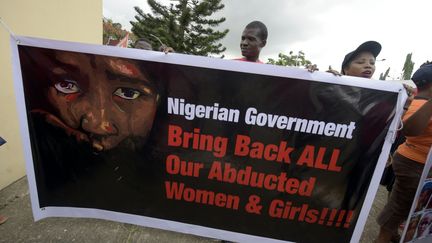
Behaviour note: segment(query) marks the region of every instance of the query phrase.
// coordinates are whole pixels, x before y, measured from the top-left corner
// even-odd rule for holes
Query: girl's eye
[[[65,81],[61,81],[55,84],[54,87],[60,92],[66,94],[72,94],[80,92],[80,89],[75,81],[71,80],[63,80]]]
[[[131,88],[120,87],[122,88],[118,88],[113,94],[121,98],[129,100],[133,100],[136,99],[141,96],[141,92],[135,89]]]

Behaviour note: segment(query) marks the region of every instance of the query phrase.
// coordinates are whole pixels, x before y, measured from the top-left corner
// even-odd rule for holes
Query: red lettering
[[[262,143],[258,142],[253,142],[251,146],[252,147],[250,151],[250,157],[252,158],[256,158],[261,159],[263,157],[264,145]]]
[[[308,209],[307,215],[305,221],[308,223],[316,223],[318,219],[319,211],[315,209],[310,209],[309,211]]]
[[[342,169],[341,167],[336,165],[337,162],[339,158],[340,152],[340,150],[338,149],[334,149],[330,160],[329,166],[329,170],[332,171],[340,172]]]
[[[236,142],[234,154],[240,156],[244,156],[248,155],[249,151],[249,147],[248,146],[250,143],[250,137],[242,135],[237,135],[236,140]]]
[[[208,179],[215,179],[221,181],[223,177],[222,168],[221,162],[215,161],[214,161],[211,168],[209,172]]]
[[[281,200],[273,200],[270,205],[269,208],[269,215],[270,217],[281,218],[282,216],[283,208],[285,203]]]
[[[182,161],[178,156],[174,155],[168,155],[166,161],[166,171],[170,174],[174,174],[172,175],[179,174],[184,176],[188,176],[199,177],[199,173],[201,168],[205,167],[203,163],[197,163],[190,161],[191,162]]]
[[[285,163],[289,163],[291,162],[290,157],[290,153],[295,149],[291,147],[287,147],[287,143],[284,141],[283,140],[280,144],[278,153],[276,161],[277,160],[279,162],[284,161]]]
[[[299,217],[298,216],[298,221],[302,221],[300,222],[304,221],[304,219],[308,210],[309,206],[308,204],[302,204],[302,206]]]
[[[273,144],[270,144],[266,146],[264,150],[264,157],[266,160],[273,161],[277,158],[277,155],[275,154],[278,150],[278,148],[277,146]]]
[[[297,193],[297,192],[299,185],[300,184],[298,179],[291,178],[287,180],[285,187],[286,192],[290,194],[294,194]]]
[[[330,161],[327,165],[324,161],[324,158],[326,154],[327,148],[323,147],[320,147],[315,158],[315,152],[314,154],[315,147],[307,144],[297,162],[297,165],[302,166],[302,165],[306,165],[308,167],[325,170],[339,172],[343,169],[339,166],[337,164],[338,158],[339,160],[340,150],[338,149],[333,149],[332,155],[331,156]]]
[[[181,136],[180,136],[182,132],[182,128],[178,126],[173,125],[169,125],[168,134],[168,146],[179,146],[182,144],[182,140]]]
[[[241,170],[238,172],[237,179],[237,183],[241,185],[248,185],[251,176],[252,168],[251,166],[247,166],[245,170]]]
[[[180,160],[178,156],[172,155],[168,155],[166,161],[166,171],[170,174],[178,174],[179,172],[179,166]]]
[[[268,190],[273,190],[275,189],[277,185],[276,186],[277,177],[274,175],[268,175],[265,177],[264,184],[264,188],[266,188]]]
[[[305,164],[309,167],[314,167],[314,146],[308,145],[307,144],[301,155],[298,161],[297,160],[297,165],[301,166],[301,165]]]
[[[287,173],[283,172],[279,175],[278,180],[278,185],[277,190],[281,192],[285,192],[285,190],[284,186],[287,179],[286,174]]]
[[[172,199],[175,198],[176,200],[180,200],[182,197],[183,192],[184,188],[184,184],[182,183],[181,182],[179,187],[177,183],[178,182],[170,182],[166,181],[165,184],[166,191],[166,195],[168,199]]]
[[[326,170],[328,166],[327,165],[322,163],[323,161],[324,156],[326,151],[326,148],[320,147],[322,148],[319,148],[317,157],[316,159],[315,168],[320,169]]]
[[[294,220],[297,216],[297,215],[301,210],[301,208],[299,207],[293,207],[295,206],[291,207],[289,215],[289,219],[292,220]]]
[[[298,194],[298,195],[303,196],[311,196],[313,189],[315,185],[316,179],[315,177],[310,177],[308,181],[305,181],[307,180],[301,182],[299,187]]]
[[[225,163],[224,171],[223,176],[223,181],[225,182],[234,183],[236,179],[237,173],[236,169],[231,167],[230,163]]]

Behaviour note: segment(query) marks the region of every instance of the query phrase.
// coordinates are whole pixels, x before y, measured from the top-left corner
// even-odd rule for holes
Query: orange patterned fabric
[[[406,137],[406,142],[399,146],[397,152],[405,157],[420,163],[424,164],[426,160],[429,150],[432,144],[432,121],[430,120],[425,130],[421,135],[413,137]],[[419,99],[414,99],[411,104],[404,116],[403,120],[405,121],[420,108],[423,104],[427,102],[427,100]]]

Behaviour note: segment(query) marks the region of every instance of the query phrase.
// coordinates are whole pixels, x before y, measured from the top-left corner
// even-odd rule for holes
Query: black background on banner
[[[41,51],[48,57],[53,55],[52,51],[39,48],[19,46],[30,135],[40,207],[54,206],[94,208],[147,216],[277,239],[302,242],[348,242],[351,237],[394,111],[397,98],[397,93],[296,79],[160,63],[145,61],[140,61],[149,74],[160,83],[162,98],[149,140],[144,149],[132,151],[121,147],[102,153],[95,153],[90,147],[79,144],[65,135],[63,131],[48,124],[40,117],[29,112],[38,108],[50,110],[45,93],[44,77],[47,67],[34,53]],[[213,161],[227,162],[239,170],[251,165],[255,171],[278,175],[285,171],[288,177],[300,179],[317,178],[311,198],[205,179]],[[345,124],[356,121],[356,128],[352,139],[329,137],[272,128],[246,125],[244,121],[244,115],[248,107],[255,107],[259,112]],[[298,206],[304,203],[315,209],[330,208],[353,210],[354,215],[349,228],[311,224],[294,220],[272,218],[267,215],[268,204],[275,199],[289,201]],[[167,146],[168,128],[170,124],[180,126],[185,131],[190,132],[199,127],[201,133],[229,138],[227,153],[224,158],[215,158],[211,152]],[[240,197],[239,211],[209,205],[166,199],[164,181],[183,182],[188,187],[236,195]],[[234,156],[235,139],[237,134],[248,135],[254,141],[277,144],[284,141],[296,149],[291,155],[293,162],[289,164]],[[190,121],[179,115],[167,115],[167,97],[182,98],[188,103],[212,106],[216,102],[222,107],[240,110],[240,118],[238,123],[196,118]],[[343,167],[341,173],[298,166],[294,163],[306,145],[342,150],[337,164]],[[178,155],[183,160],[205,163],[199,178],[171,175],[165,173],[165,159],[170,154]],[[248,213],[244,210],[249,196],[254,194],[260,196],[263,208],[260,215]],[[325,156],[324,161],[329,161],[330,153]],[[123,180],[117,180],[121,174]]]

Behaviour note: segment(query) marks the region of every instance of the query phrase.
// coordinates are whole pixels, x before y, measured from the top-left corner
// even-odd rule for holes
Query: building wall
[[[6,23],[15,35],[19,35],[77,42],[102,44],[102,0],[29,0],[7,1],[0,1],[0,17],[2,21]],[[9,39],[9,34],[4,27],[0,25],[0,124],[0,136],[8,142],[0,147],[0,190],[25,175],[25,166],[22,142],[19,126],[18,117],[12,73],[11,53]]]

